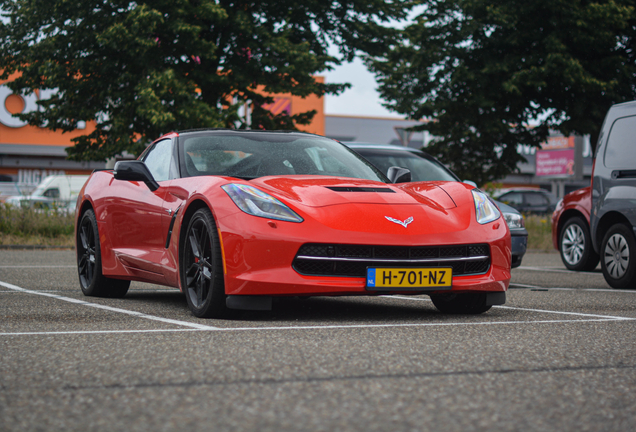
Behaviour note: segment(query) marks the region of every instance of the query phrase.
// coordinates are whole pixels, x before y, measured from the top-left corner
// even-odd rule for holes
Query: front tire
[[[95,215],[92,210],[87,210],[81,217],[77,231],[76,243],[79,279],[81,289],[84,295],[100,297],[120,298],[125,296],[129,288],[130,284],[129,280],[114,279],[106,277],[102,274],[101,249],[97,223]]]
[[[181,282],[188,305],[194,316],[201,318],[222,318],[227,317],[232,313],[226,306],[226,302],[220,245],[217,228],[210,210],[206,208],[201,208],[194,213],[188,224],[185,237],[182,244],[180,258],[180,266]]]
[[[601,262],[602,271],[605,279],[610,286],[617,289],[636,288],[636,241],[630,227],[622,223],[618,223],[610,227],[603,239],[600,250],[602,255]]]
[[[436,308],[441,312],[447,314],[481,314],[491,309],[492,305],[486,305],[487,293],[449,293],[447,294],[430,295],[431,299]]]
[[[594,251],[591,242],[591,238],[588,225],[585,220],[577,216],[567,220],[562,229],[559,243],[560,247],[559,251],[564,265],[570,270],[577,271],[590,271],[595,269],[600,259],[599,255]]]

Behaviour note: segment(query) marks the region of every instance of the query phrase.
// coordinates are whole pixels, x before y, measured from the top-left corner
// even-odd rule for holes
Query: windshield
[[[354,149],[384,173],[392,166],[396,166],[409,169],[411,172],[412,181],[458,181],[458,178],[450,171],[433,159],[428,159],[425,155],[404,150],[368,149]]]
[[[367,161],[336,141],[308,134],[294,133],[245,132],[235,131],[208,131],[180,136],[183,160],[182,172],[185,171],[184,176],[218,175],[250,179],[264,176],[277,175],[321,175],[347,177],[388,182],[385,176]]]

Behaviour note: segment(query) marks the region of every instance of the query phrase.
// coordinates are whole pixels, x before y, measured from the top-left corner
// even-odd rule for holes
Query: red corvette
[[[222,130],[194,130],[165,135],[150,145],[136,161],[119,161],[113,170],[94,171],[79,195],[76,218],[76,238],[79,280],[85,296],[124,297],[132,280],[178,287],[185,295],[190,309],[196,317],[224,317],[233,309],[269,310],[275,296],[428,294],[439,311],[447,313],[481,313],[504,301],[510,279],[511,255],[510,233],[499,211],[485,194],[469,185],[457,182],[409,182],[410,171],[393,166],[386,176],[349,149],[333,140],[307,133]]]

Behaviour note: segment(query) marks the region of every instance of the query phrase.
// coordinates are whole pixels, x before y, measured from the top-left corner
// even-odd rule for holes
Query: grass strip
[[[33,208],[28,206],[16,207],[0,202],[0,245],[35,245],[69,247],[73,247],[74,221],[74,214],[58,208]]]
[[[36,209],[28,207],[16,207],[5,204],[0,204],[0,245],[16,245],[74,247],[74,214],[58,209]],[[528,249],[549,252],[553,251],[551,236],[551,220],[549,215],[525,215],[525,221],[528,232]]]

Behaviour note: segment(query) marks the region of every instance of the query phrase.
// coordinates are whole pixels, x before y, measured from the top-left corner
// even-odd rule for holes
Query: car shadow
[[[313,297],[306,299],[292,297],[275,299],[271,311],[264,312],[240,311],[237,315],[237,320],[266,322],[270,321],[285,322],[314,322],[340,324],[345,321],[349,323],[363,322],[367,323],[372,322],[378,323],[387,322],[412,322],[416,320],[426,320],[431,317],[439,318],[441,315],[430,302],[422,301],[413,301],[411,305],[388,298],[358,297],[339,296],[341,297]]]
[[[381,324],[385,323],[442,322],[456,321],[458,317],[465,319],[478,319],[481,315],[450,315],[440,313],[427,298],[419,297],[422,301],[386,297],[364,296],[340,296],[336,297],[312,297],[308,298],[290,297],[274,298],[272,311],[252,311],[236,310],[229,319],[234,322],[257,322],[264,323],[273,322],[296,323],[315,323],[340,325],[344,322],[350,323]],[[127,302],[133,301],[146,306],[157,306],[164,310],[173,310],[180,315],[189,311],[185,296],[177,290],[130,290],[123,300]],[[493,309],[485,315],[500,315],[503,311]]]
[[[232,320],[238,321],[266,323],[270,322],[304,324],[340,325],[344,323],[350,325],[358,323],[367,325],[457,322],[458,319],[465,321],[482,320],[487,316],[500,318],[513,312],[507,310],[493,309],[484,315],[464,314],[444,314],[438,311],[431,302],[421,296],[419,300],[407,300],[398,298],[366,296],[341,296],[339,297],[312,297],[307,299],[295,298],[280,298],[275,300],[271,311],[238,311]]]

